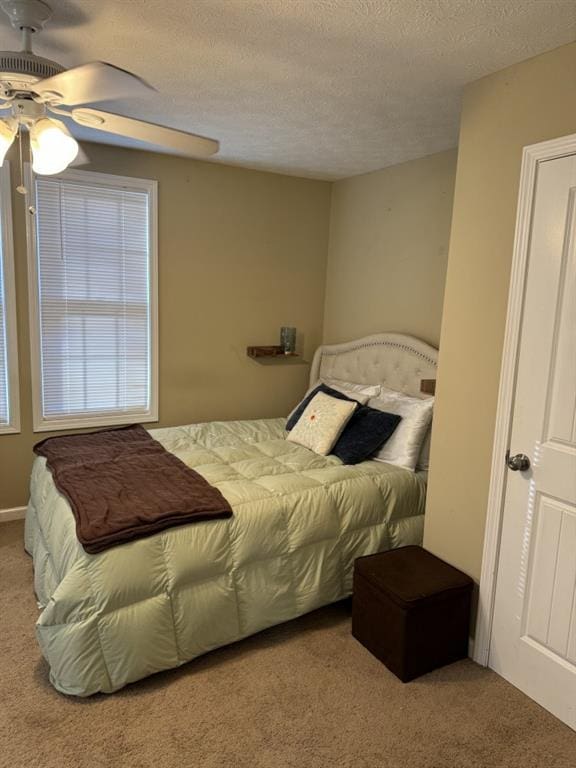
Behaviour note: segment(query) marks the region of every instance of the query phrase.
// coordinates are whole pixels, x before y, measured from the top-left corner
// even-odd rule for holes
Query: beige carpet
[[[34,623],[37,612],[32,593],[32,563],[22,548],[22,523],[0,524],[0,767],[5,768],[257,768],[572,768],[576,765],[576,734],[490,671],[464,660],[404,686],[351,637],[347,605],[333,606],[197,660],[180,669],[149,678],[113,695],[81,700],[62,696],[52,689],[34,637]]]

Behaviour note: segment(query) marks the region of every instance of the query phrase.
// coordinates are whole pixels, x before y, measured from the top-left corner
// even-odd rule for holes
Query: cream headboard
[[[331,378],[367,384],[381,384],[391,389],[414,396],[423,397],[420,388],[422,379],[436,379],[436,374],[438,350],[425,342],[412,336],[396,333],[383,333],[340,344],[320,346],[316,352],[311,366],[310,386],[320,379]]]

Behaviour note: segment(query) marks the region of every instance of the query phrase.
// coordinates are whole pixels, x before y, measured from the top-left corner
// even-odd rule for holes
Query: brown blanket
[[[91,433],[48,438],[34,446],[35,453],[46,458],[57,488],[68,499],[75,518],[78,539],[88,553],[97,553],[113,546],[151,535],[169,527],[218,518],[226,518],[232,515],[231,507],[219,491],[162,446],[142,426],[134,425]]]

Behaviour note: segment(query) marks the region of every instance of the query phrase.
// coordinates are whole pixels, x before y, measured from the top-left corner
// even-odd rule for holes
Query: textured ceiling
[[[339,178],[365,172],[456,146],[461,90],[466,83],[576,38],[576,2],[572,0],[191,0],[48,0],[54,8],[54,17],[35,43],[36,52],[70,66],[99,58],[135,72],[157,87],[160,93],[148,99],[102,104],[102,108],[218,138],[221,144],[220,162],[326,179]],[[18,49],[20,41],[1,15],[0,49]],[[83,130],[83,137],[113,143],[121,142],[104,134]]]

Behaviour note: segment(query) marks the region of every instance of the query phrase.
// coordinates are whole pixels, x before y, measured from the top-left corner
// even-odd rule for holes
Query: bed
[[[176,667],[204,653],[343,598],[351,593],[354,558],[389,548],[422,542],[426,474],[371,460],[347,467],[333,456],[321,456],[285,439],[285,418],[254,421],[216,422],[151,430],[153,437],[218,488],[232,505],[233,518],[177,527],[94,555],[86,554],[76,538],[73,515],[65,498],[57,490],[43,458],[34,460],[25,533],[25,548],[33,556],[35,590],[41,611],[37,624],[37,636],[55,688],[63,693],[80,696],[113,691],[155,672]],[[327,378],[385,386],[412,395],[419,395],[421,379],[434,379],[438,351],[420,340],[400,334],[380,334],[344,344],[322,346],[317,350],[311,368],[310,383]]]

